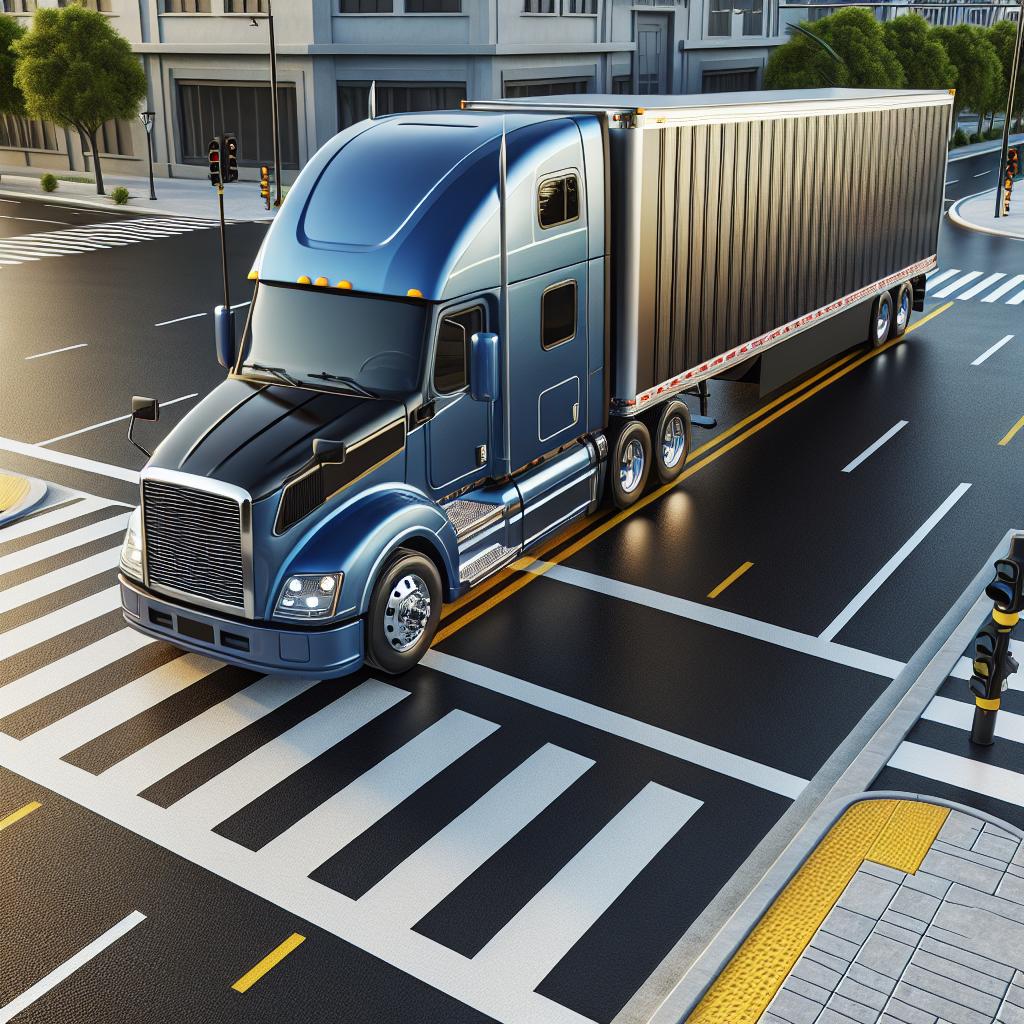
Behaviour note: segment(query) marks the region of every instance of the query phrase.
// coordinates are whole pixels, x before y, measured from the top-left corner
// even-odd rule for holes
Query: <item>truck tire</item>
[[[430,646],[440,619],[442,600],[442,582],[437,567],[428,557],[407,549],[399,549],[395,556],[381,572],[374,586],[370,602],[365,631],[365,660],[374,667],[390,675],[398,675],[414,667]]]
[[[691,441],[691,420],[688,406],[682,400],[671,400],[666,402],[658,419],[653,439],[653,462],[658,481],[663,485],[677,479],[685,466],[689,453]]]
[[[609,491],[614,507],[621,510],[632,506],[640,497],[644,491],[650,471],[651,455],[651,438],[647,427],[640,419],[633,419],[626,422],[616,436],[609,460]]]
[[[892,297],[889,292],[883,292],[876,299],[872,305],[871,317],[869,323],[869,340],[872,348],[877,348],[881,346],[888,340],[893,321],[893,304]]]
[[[905,283],[892,292],[893,300],[893,320],[890,334],[890,338],[898,338],[904,335],[909,325],[913,304],[913,288],[909,283]]]

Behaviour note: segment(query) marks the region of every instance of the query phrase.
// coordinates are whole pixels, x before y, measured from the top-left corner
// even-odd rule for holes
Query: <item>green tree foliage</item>
[[[980,116],[1002,105],[998,95],[1002,76],[1002,68],[997,51],[989,40],[986,31],[975,26],[963,24],[952,27],[941,26],[932,30],[932,34],[941,42],[957,72],[956,94],[954,98],[954,126],[957,122],[960,112],[965,109],[977,112]]]
[[[13,44],[24,35],[25,30],[21,24],[13,17],[0,13],[0,113],[20,114],[24,112],[23,98],[20,91],[14,84],[14,75],[16,56]]]
[[[1003,19],[988,30],[988,36],[999,57],[1002,67],[1002,102],[995,107],[1000,110],[1005,104],[1009,88],[1011,69],[1014,54],[1017,28],[1015,22]],[[1024,110],[1024,68],[1018,68],[1016,88],[1011,114],[1016,117],[1018,130]]]
[[[765,83],[766,88],[817,88],[831,86],[866,88],[898,88],[904,85],[904,71],[898,59],[887,47],[881,26],[867,8],[849,7],[812,23],[804,22],[801,27],[822,42],[801,33],[773,51],[766,68]]]
[[[75,3],[63,8],[37,8],[31,29],[13,46],[18,56],[14,79],[24,96],[27,114],[76,130],[93,155],[97,194],[104,194],[97,140],[98,129],[108,120],[134,118],[146,92],[145,75],[128,42],[114,30],[103,15]]]
[[[885,23],[882,28],[885,45],[896,57],[903,69],[905,77],[905,87],[916,89],[947,89],[955,87],[957,79],[957,69],[952,63],[941,41],[936,37],[927,21],[917,13],[897,17]]]

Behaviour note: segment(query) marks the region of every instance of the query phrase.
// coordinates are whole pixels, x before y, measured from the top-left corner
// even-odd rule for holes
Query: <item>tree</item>
[[[75,3],[63,8],[37,8],[31,28],[14,46],[17,56],[14,79],[24,96],[27,114],[76,130],[92,156],[98,194],[105,194],[96,135],[107,120],[134,118],[146,91],[145,73],[128,42],[113,29],[103,15]]]
[[[1015,50],[1017,28],[1015,22],[1007,19],[998,22],[988,30],[988,37],[999,57],[1002,67],[1001,102],[997,109],[1003,105],[1008,94],[1012,63]],[[1018,68],[1017,81],[1011,115],[1017,119],[1016,129],[1020,129],[1022,114],[1024,114],[1024,68]]]
[[[935,37],[930,25],[921,15],[915,13],[897,17],[884,24],[882,28],[885,44],[898,60],[903,69],[905,77],[905,87],[915,89],[951,89],[957,84],[957,69],[952,63],[941,41]]]
[[[999,103],[998,94],[999,85],[1002,80],[1002,68],[998,54],[984,31],[976,26],[962,24],[952,27],[941,26],[932,30],[932,34],[942,43],[950,60],[957,70],[957,82],[954,103],[953,128],[958,122],[960,112],[965,109],[977,112],[980,118]]]
[[[12,114],[19,115],[24,113],[24,104],[22,95],[14,82],[14,74],[16,55],[13,47],[15,42],[23,36],[25,31],[22,25],[13,17],[0,13],[0,114]]]
[[[900,63],[887,47],[881,27],[868,9],[849,7],[812,23],[802,23],[800,34],[774,50],[766,68],[765,81],[766,88],[812,88],[826,86],[866,88],[900,88],[904,83],[904,72]]]

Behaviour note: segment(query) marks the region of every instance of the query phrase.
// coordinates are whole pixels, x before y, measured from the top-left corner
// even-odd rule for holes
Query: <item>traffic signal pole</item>
[[[225,220],[224,201],[224,188],[223,183],[218,183],[217,187],[219,214],[219,225],[221,248],[224,305],[226,309],[231,310],[229,291],[229,284]]]
[[[1009,130],[1012,117],[1018,72],[1024,47],[1024,0],[1021,0],[1017,20],[1017,29],[1014,52],[1014,56],[1011,62],[1008,95],[998,168],[999,176],[996,192],[994,217],[998,218],[1004,215],[1003,206],[1003,195],[1009,140]]]
[[[271,91],[272,138],[273,150],[275,196],[274,206],[279,208],[282,202],[281,185],[281,162],[278,97],[276,49],[273,18],[271,0],[267,0],[267,12],[269,36]]]

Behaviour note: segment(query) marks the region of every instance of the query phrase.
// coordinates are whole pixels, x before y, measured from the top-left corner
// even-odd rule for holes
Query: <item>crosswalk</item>
[[[298,681],[246,672],[201,655],[177,652],[124,627],[119,615],[115,543],[130,510],[123,505],[84,495],[0,530],[0,765],[283,907],[499,1021],[528,1024],[585,1024],[589,1017],[538,990],[560,962],[594,931],[705,808],[705,800],[638,772],[623,794],[576,835],[567,850],[507,914],[499,915],[475,956],[448,947],[424,921],[516,843],[517,856],[532,855],[522,839],[545,822],[573,814],[574,793],[602,768],[598,754],[572,749],[572,740],[507,739],[514,727],[478,701],[469,709],[418,694],[418,681],[409,677],[386,681],[364,674],[334,682]],[[469,796],[441,801],[452,814],[353,896],[332,885],[324,867],[351,853],[426,789]],[[321,799],[290,814],[280,806],[284,790],[332,757],[342,768],[333,786],[324,767],[316,777]],[[504,741],[506,766],[480,786],[470,760]],[[277,814],[282,827],[253,843],[243,823],[255,811]],[[174,799],[154,794],[174,780]],[[343,768],[351,761],[360,767],[350,778]],[[404,727],[385,728],[404,713]],[[606,941],[620,941],[612,924]],[[781,812],[788,800],[772,794]]]
[[[960,301],[978,300],[985,303],[1001,302],[1015,307],[1024,303],[1024,274],[1010,274],[1003,272],[986,273],[975,270],[967,271],[955,268],[934,271],[928,275],[925,291],[933,299],[952,299]]]
[[[119,247],[179,235],[198,230],[210,229],[216,226],[214,222],[201,218],[179,217],[148,217],[85,225],[0,239],[0,269],[57,257]]]

